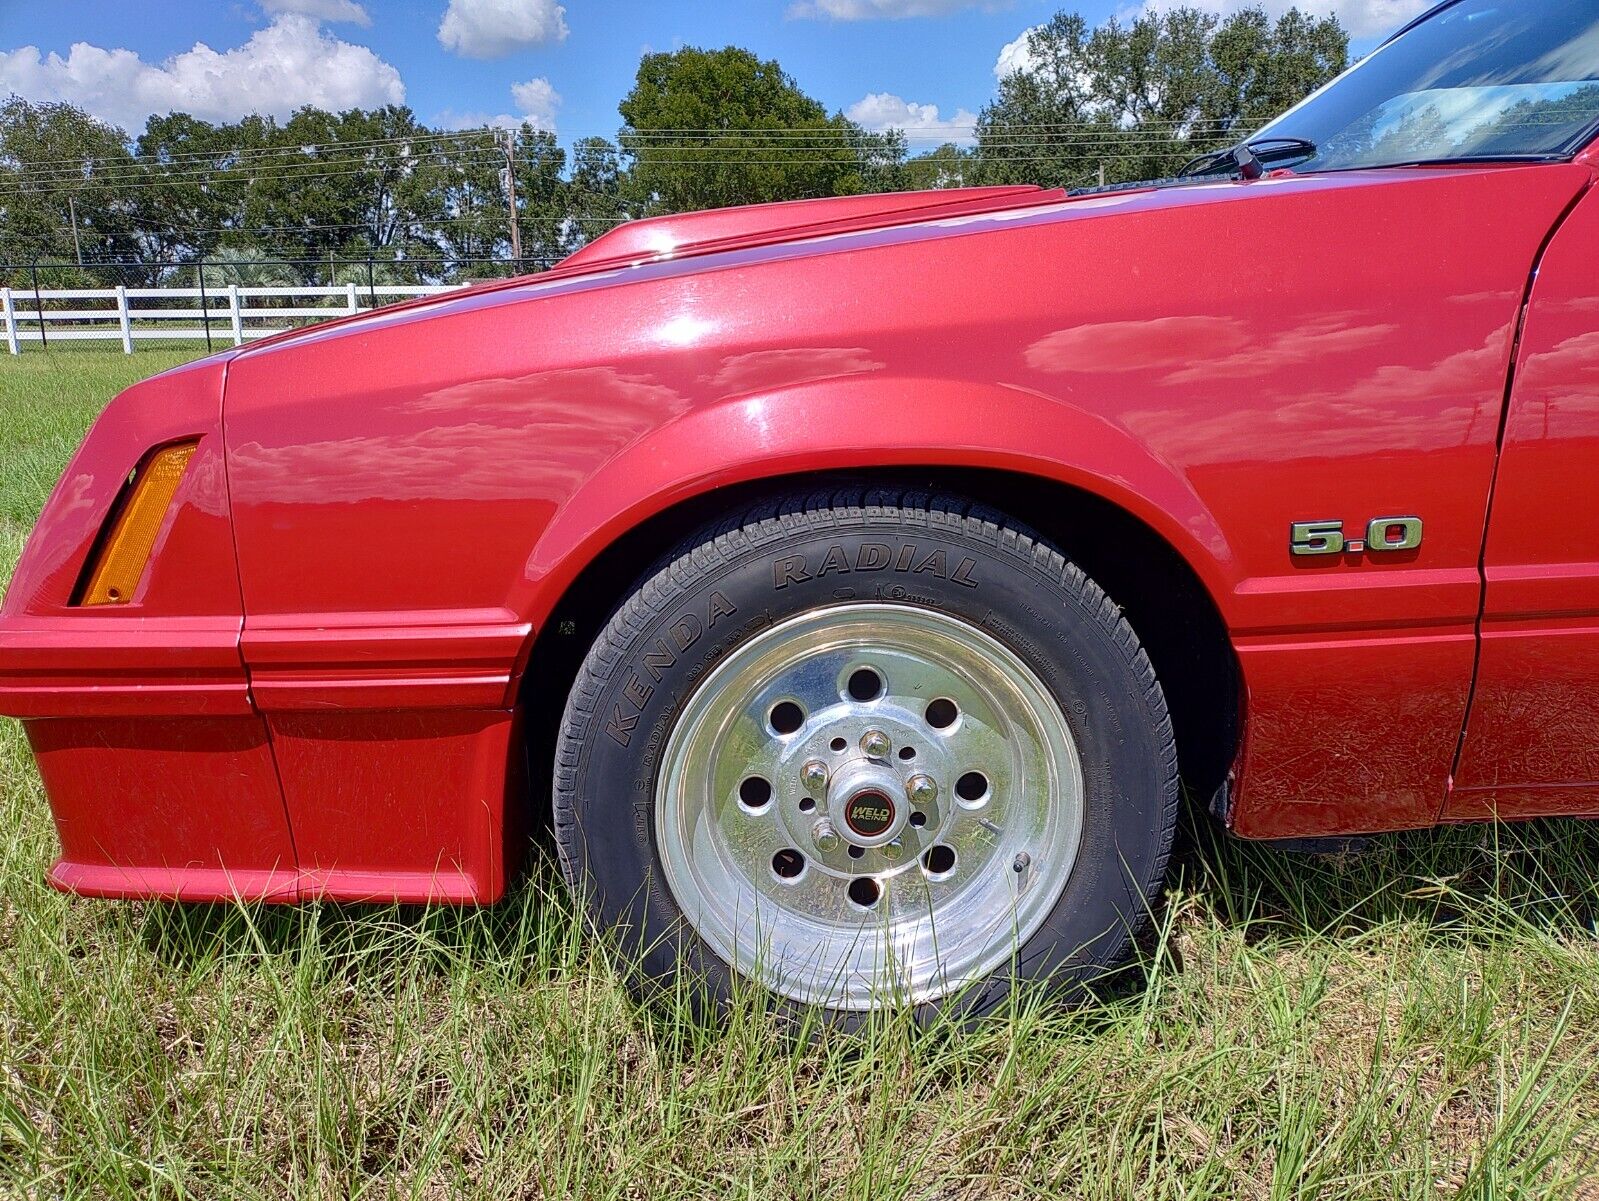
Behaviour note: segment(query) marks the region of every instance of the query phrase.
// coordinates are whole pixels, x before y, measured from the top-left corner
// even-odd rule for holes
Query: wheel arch
[[[680,545],[734,514],[786,498],[804,497],[824,505],[829,492],[866,486],[912,488],[934,494],[955,495],[1000,512],[1042,535],[1080,566],[1119,605],[1144,646],[1167,693],[1184,781],[1206,801],[1225,781],[1240,747],[1243,713],[1241,675],[1225,622],[1206,581],[1170,540],[1133,512],[1090,488],[1026,470],[932,461],[926,463],[816,471],[784,470],[692,492],[640,518],[587,557],[550,606],[522,658],[514,685],[528,716],[524,726],[535,787],[543,792],[563,706],[589,645],[647,570]]]

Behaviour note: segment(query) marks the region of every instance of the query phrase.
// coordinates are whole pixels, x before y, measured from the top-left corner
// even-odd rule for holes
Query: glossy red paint
[[[922,221],[974,212],[995,212],[1010,206],[1021,208],[1067,197],[1065,191],[1026,186],[951,189],[791,201],[712,210],[633,221],[610,230],[569,257],[560,267],[564,272],[628,265],[793,240]]]
[[[1588,193],[1554,235],[1544,253],[1526,314],[1508,411],[1484,558],[1487,586],[1483,613],[1481,662],[1463,754],[1449,808],[1451,819],[1481,819],[1501,812],[1515,816],[1599,812],[1599,512],[1591,473],[1599,463],[1599,258],[1599,193]]]
[[[268,721],[299,854],[300,892],[345,900],[470,901],[497,898],[504,892],[520,843],[507,836],[507,823],[516,828],[520,815],[507,807],[508,782],[515,782],[512,757],[514,718],[510,712],[458,709],[449,711],[352,713],[337,711],[273,714]]]
[[[97,716],[28,721],[27,728],[53,812],[63,854],[50,875],[53,884],[87,895],[130,898],[153,896],[176,900],[246,899],[295,900],[300,894],[296,860],[264,722],[259,716],[152,718]]]
[[[1578,395],[1587,366],[1556,361],[1597,296],[1578,265],[1594,255],[1585,193],[1595,172],[1581,164],[1352,171],[1069,198],[1040,191],[861,199],[685,218],[612,235],[555,273],[345,320],[260,344],[142,386],[109,409],[47,509],[1,617],[0,708],[29,717],[57,812],[91,824],[55,877],[65,886],[107,892],[79,869],[106,867],[156,893],[219,891],[213,860],[264,896],[488,900],[502,892],[514,853],[518,707],[531,645],[585,566],[648,517],[727,485],[840,470],[981,468],[1049,479],[1094,493],[1140,520],[1187,561],[1229,630],[1242,671],[1246,723],[1229,820],[1243,836],[1286,837],[1428,826],[1443,813],[1472,688],[1482,614],[1484,675],[1460,771],[1504,770],[1515,752],[1475,738],[1478,717],[1515,739],[1518,698],[1497,702],[1494,681],[1520,670],[1494,648],[1499,620],[1528,624],[1535,644],[1592,647],[1555,632],[1509,585],[1550,565],[1562,588],[1586,588],[1557,542],[1517,542],[1517,478],[1538,479],[1540,448],[1569,466],[1594,448],[1533,431],[1529,415]],[[182,432],[227,473],[208,509],[184,495],[139,603],[101,618],[65,604],[123,476],[148,446]],[[190,785],[170,845],[120,843],[110,819],[96,819],[88,741],[153,684],[172,711],[161,728],[219,765],[209,791]],[[1427,539],[1416,553],[1303,560],[1289,555],[1290,523],[1333,518],[1354,528],[1385,514],[1422,516]],[[1527,321],[1489,540],[1487,613],[1480,567],[1509,374],[1533,268],[1549,246]],[[197,609],[177,586],[205,570],[227,577]],[[151,781],[189,769],[178,753],[139,760]],[[164,675],[149,661],[150,622],[174,649]],[[225,772],[248,783],[244,822]],[[208,721],[240,722],[228,746]],[[206,818],[245,840],[224,847]]]

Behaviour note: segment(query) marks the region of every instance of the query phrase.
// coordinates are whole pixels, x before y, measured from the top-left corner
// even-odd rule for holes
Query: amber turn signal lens
[[[130,603],[145,570],[174,495],[197,448],[197,442],[169,446],[156,451],[137,472],[125,501],[100,552],[79,604],[87,606]]]

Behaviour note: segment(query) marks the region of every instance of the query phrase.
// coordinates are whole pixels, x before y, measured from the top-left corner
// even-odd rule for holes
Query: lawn
[[[1344,1198],[1599,1196],[1599,946],[1594,927],[1599,826],[1572,822],[1380,839],[1367,856],[1314,861],[1229,842],[1193,818],[1163,912],[1135,967],[1090,1007],[1067,1013],[1030,1000],[973,1032],[913,1035],[894,1017],[858,1038],[785,1039],[752,1000],[709,1028],[676,1007],[638,1010],[575,918],[543,853],[509,901],[485,911],[339,907],[193,907],[70,900],[44,887],[55,838],[20,727],[0,724],[0,1195],[63,1197],[843,1197]],[[0,361],[0,582],[9,577],[27,529],[87,423],[115,390],[184,356],[65,350]]]

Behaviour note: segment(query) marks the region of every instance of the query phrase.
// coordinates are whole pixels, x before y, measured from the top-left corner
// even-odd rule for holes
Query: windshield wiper
[[[1258,179],[1264,174],[1267,164],[1283,160],[1312,158],[1317,154],[1317,146],[1309,140],[1291,137],[1267,137],[1240,143],[1232,147],[1198,156],[1182,167],[1178,173],[1179,179],[1210,174],[1235,172],[1244,180]]]

